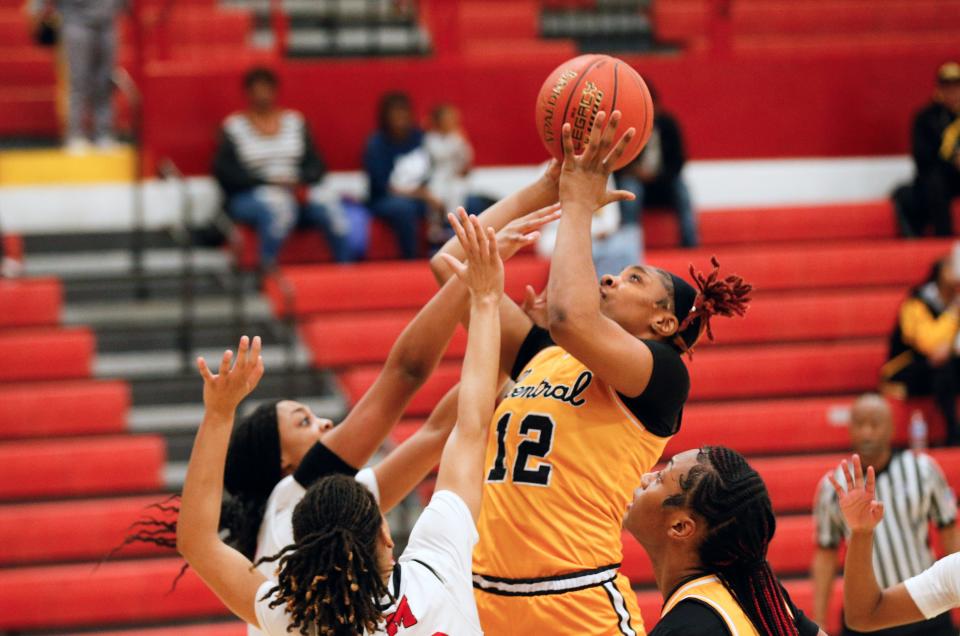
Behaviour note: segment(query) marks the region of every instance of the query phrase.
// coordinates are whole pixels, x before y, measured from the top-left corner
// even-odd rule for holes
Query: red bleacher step
[[[94,632],[85,632],[68,635],[69,636],[246,636],[248,627],[243,623],[235,620],[226,622],[204,623],[193,625],[178,625],[174,627],[114,631]]]
[[[0,439],[36,437],[48,437],[104,433],[120,433],[125,429],[126,417],[131,401],[129,386],[121,381],[64,381],[40,383],[20,383],[9,385],[0,385]]]
[[[746,209],[719,209],[700,212],[697,216],[701,243],[705,248],[741,244],[767,244],[777,242],[855,240],[868,239],[894,239],[898,235],[895,218],[890,201],[826,205]],[[643,229],[645,245],[650,249],[674,247],[679,244],[679,223],[671,210],[652,209],[643,212]]]
[[[926,276],[933,261],[949,252],[951,241],[930,239],[909,242],[891,241],[864,241],[831,243],[811,246],[790,245],[649,251],[647,262],[685,276],[691,263],[698,269],[709,271],[711,255],[718,255],[724,272],[740,274],[762,294],[775,291],[839,292],[840,288],[863,289],[868,287],[905,288],[915,284]],[[294,290],[294,310],[297,315],[333,312],[386,310],[419,308],[436,292],[436,285],[424,262],[370,263],[346,267],[325,265],[285,267],[282,272]],[[541,290],[546,283],[549,267],[547,262],[528,257],[518,257],[509,263],[507,269],[508,294],[517,298],[527,283]],[[271,281],[266,288],[277,314],[284,312],[283,296]]]
[[[439,289],[425,261],[408,262],[370,263],[347,266],[294,266],[283,268],[282,274],[294,290],[294,312],[299,316],[325,312],[418,308],[425,304]],[[549,265],[547,261],[531,257],[518,256],[510,261],[506,277],[506,293],[514,298],[521,298],[526,284],[531,284],[540,289],[546,282]],[[270,278],[265,287],[275,310],[279,315],[284,313],[284,298],[275,281]]]
[[[129,526],[145,513],[162,520],[169,518],[157,511],[146,511],[146,507],[167,499],[165,494],[139,497],[5,505],[0,507],[0,563],[6,564],[79,560],[99,561],[120,544],[129,532]],[[123,548],[121,555],[125,557],[169,553],[171,550],[148,543],[137,542]]]
[[[0,628],[6,630],[75,628],[91,626],[226,615],[227,610],[192,570],[188,570],[171,593],[171,585],[184,563],[180,558],[105,563],[96,569],[90,564],[17,568],[0,570],[0,586],[5,592],[0,600]]]
[[[59,323],[62,305],[63,289],[59,280],[52,278],[38,278],[36,279],[0,279],[0,327],[50,326]]]
[[[808,515],[778,517],[776,531],[768,552],[768,559],[775,573],[780,576],[793,575],[806,575],[809,571],[814,551],[814,524],[812,516]],[[641,546],[628,532],[624,531],[622,539],[623,547],[623,558],[621,571],[635,585],[650,585],[655,584],[652,567],[648,556]]]
[[[0,360],[5,361],[0,367],[0,381],[18,381],[83,378],[90,375],[95,351],[95,338],[91,329],[72,327],[68,328],[33,328],[0,332]]]
[[[842,339],[885,336],[889,331],[906,292],[898,289],[860,292],[855,295],[833,292],[796,295],[767,295],[758,298],[751,304],[747,319],[717,320],[713,326],[717,344],[723,345]],[[312,353],[315,366],[325,368],[384,361],[396,339],[416,314],[412,309],[358,314],[334,314],[311,317],[302,327],[301,333]],[[462,358],[466,342],[465,331],[458,329],[445,353],[445,358]]]
[[[161,436],[113,436],[106,437],[7,442],[0,443],[0,499],[22,499],[32,497],[40,497],[103,494],[158,490],[162,487],[162,471],[165,459],[165,444]]]
[[[783,345],[759,348],[739,347],[706,348],[697,352],[689,365],[692,385],[691,400],[709,400],[814,395],[826,393],[847,393],[868,390],[876,386],[878,370],[884,359],[886,347],[882,341],[860,343],[800,345]],[[447,390],[459,380],[460,364],[453,362],[443,362],[414,397],[408,410],[407,415],[427,415]],[[341,384],[351,402],[355,403],[371,385],[379,372],[379,366],[360,366],[339,374]]]

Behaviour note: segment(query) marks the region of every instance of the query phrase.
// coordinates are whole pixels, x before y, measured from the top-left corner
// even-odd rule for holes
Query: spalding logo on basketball
[[[618,129],[623,132],[633,126],[636,130],[636,134],[615,166],[618,169],[633,161],[640,152],[651,134],[654,112],[649,90],[640,75],[624,61],[610,56],[593,54],[579,56],[562,64],[553,71],[541,87],[537,102],[536,123],[542,141],[549,152],[561,161],[563,156],[561,133],[563,124],[569,122],[572,127],[572,135],[576,152],[581,152],[593,126],[597,114],[603,110],[609,115],[615,110],[620,110],[623,115]]]

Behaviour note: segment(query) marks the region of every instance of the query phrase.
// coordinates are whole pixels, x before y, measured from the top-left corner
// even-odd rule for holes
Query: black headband
[[[694,308],[697,295],[696,290],[682,278],[669,272],[673,285],[674,313],[681,325]],[[691,321],[687,327],[678,333],[688,349],[694,346],[700,334],[702,321],[699,317]]]

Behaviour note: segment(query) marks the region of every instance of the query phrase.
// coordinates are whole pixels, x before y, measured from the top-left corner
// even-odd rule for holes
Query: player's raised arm
[[[845,459],[841,464],[845,487],[841,486],[831,473],[828,477],[837,493],[842,514],[851,533],[846,552],[844,572],[844,608],[845,622],[850,628],[860,631],[870,631],[920,621],[925,618],[902,582],[884,591],[879,587],[873,566],[873,544],[874,530],[883,517],[883,504],[875,498],[875,473],[872,466],[868,468],[865,479],[859,455],[854,455],[849,465]]]
[[[452,214],[450,219],[459,240],[464,248],[467,262],[463,263],[450,256],[445,257],[457,275],[470,290],[470,330],[461,376],[457,423],[443,451],[436,487],[438,491],[449,490],[457,494],[466,504],[475,520],[479,515],[482,498],[483,470],[488,427],[494,411],[498,382],[498,361],[500,346],[499,306],[503,291],[503,264],[498,252],[496,237],[493,228],[483,228],[476,217],[470,217],[464,225]]]
[[[653,367],[653,358],[649,349],[638,337],[601,312],[599,282],[592,258],[591,223],[594,212],[605,204],[633,197],[628,192],[607,192],[608,179],[615,163],[635,133],[633,127],[617,138],[620,113],[616,110],[607,121],[606,113],[600,112],[597,116],[584,152],[579,155],[575,154],[569,123],[564,126],[562,134],[565,155],[560,182],[560,199],[563,211],[548,283],[548,313],[551,335],[557,343],[620,392],[631,397],[641,394],[647,386]]]
[[[217,375],[212,372],[203,358],[197,360],[204,384],[203,396],[205,408],[204,418],[196,436],[184,484],[177,527],[177,547],[182,556],[233,613],[251,625],[258,626],[254,607],[257,589],[266,580],[241,553],[225,544],[219,535],[219,521],[223,492],[224,464],[237,406],[256,386],[263,374],[260,337],[251,340],[245,336],[240,341],[235,363],[231,351],[225,351]]]

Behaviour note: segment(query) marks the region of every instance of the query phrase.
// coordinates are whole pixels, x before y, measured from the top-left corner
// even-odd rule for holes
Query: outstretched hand
[[[865,480],[863,474],[860,456],[855,453],[852,458],[852,473],[846,460],[842,461],[840,467],[844,477],[846,488],[845,490],[831,473],[827,477],[837,493],[841,511],[847,525],[851,532],[870,532],[878,525],[882,518],[884,509],[883,503],[875,499],[875,472],[873,467],[868,467]]]
[[[441,255],[468,288],[474,297],[486,296],[499,298],[503,292],[504,278],[503,263],[499,253],[496,234],[493,228],[482,228],[476,216],[468,215],[461,207],[456,214],[449,214],[448,219],[466,255],[465,263],[446,253]]]
[[[204,382],[203,395],[204,404],[207,410],[222,413],[233,413],[244,398],[252,392],[263,375],[264,367],[261,355],[261,339],[258,335],[251,341],[249,337],[244,336],[240,339],[236,361],[232,350],[226,350],[223,355],[218,372],[214,374],[203,357],[197,358],[197,365]]]
[[[507,261],[523,248],[533,244],[540,238],[540,230],[548,224],[560,218],[561,214],[559,202],[516,219],[507,224],[496,236],[499,252],[502,260]]]
[[[614,143],[621,117],[620,111],[614,111],[607,124],[607,114],[602,111],[597,114],[587,142],[581,154],[576,155],[572,135],[572,126],[566,122],[562,129],[562,142],[564,153],[564,159],[560,176],[559,195],[560,201],[565,207],[574,202],[581,204],[592,212],[612,202],[630,200],[636,197],[630,192],[623,190],[607,191],[608,176],[613,172],[613,168],[636,133],[635,128],[631,127]]]
[[[521,306],[521,308],[536,326],[545,329],[549,328],[547,296],[547,291],[546,287],[539,295],[532,286],[527,285],[525,289],[525,294]]]

